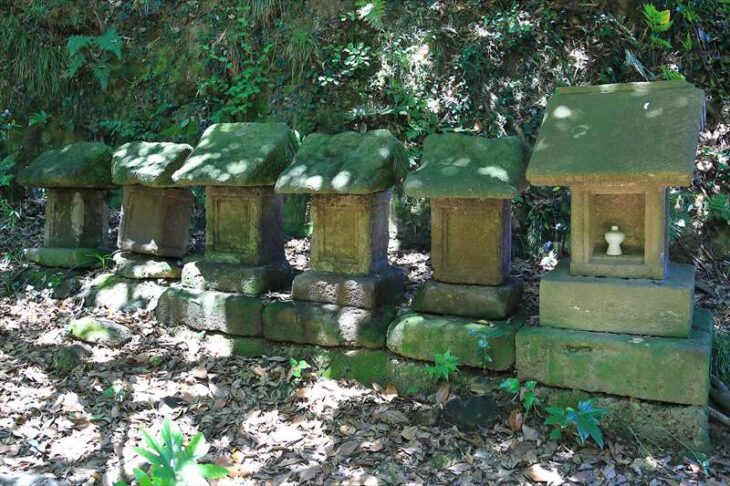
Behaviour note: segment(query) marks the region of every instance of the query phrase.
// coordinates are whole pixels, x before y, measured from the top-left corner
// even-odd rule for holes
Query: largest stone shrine
[[[521,379],[532,379],[551,385],[689,405],[705,405],[708,397],[712,331],[711,314],[694,306],[695,267],[668,262],[668,186],[686,186],[691,183],[698,135],[704,123],[704,92],[683,81],[559,88],[548,106],[526,177],[534,185],[569,185],[571,192],[571,259],[543,277],[540,286],[540,327],[525,327],[516,335],[517,371]]]

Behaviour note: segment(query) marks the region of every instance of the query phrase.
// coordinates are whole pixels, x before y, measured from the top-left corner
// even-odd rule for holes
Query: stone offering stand
[[[694,267],[670,263],[667,257],[667,187],[690,184],[704,108],[703,93],[683,80],[559,89],[549,104],[528,168],[529,151],[518,138],[489,139],[459,134],[430,135],[424,143],[422,166],[407,177],[404,187],[407,195],[431,199],[433,279],[418,288],[409,307],[403,306],[404,274],[387,260],[390,190],[408,174],[404,146],[387,130],[308,135],[300,148],[292,131],[282,123],[234,123],[209,126],[195,149],[173,144],[126,144],[115,153],[114,180],[125,187],[124,208],[117,273],[128,276],[166,278],[174,274],[126,271],[127,262],[165,262],[172,273],[185,251],[190,214],[190,186],[206,187],[206,246],[204,255],[188,257],[177,282],[164,285],[126,278],[120,299],[144,298],[141,285],[153,285],[157,320],[166,325],[181,324],[209,332],[240,355],[314,356],[324,376],[396,385],[401,393],[433,387],[421,363],[449,350],[465,368],[500,370],[515,368],[520,379],[540,381],[543,394],[591,394],[615,416],[615,431],[640,430],[658,444],[666,432],[697,448],[707,448],[707,407],[712,333],[711,314],[694,306]],[[104,189],[112,185],[111,150],[100,144],[78,144],[42,155],[23,173],[23,183],[49,188],[45,248],[26,251],[29,259],[50,266],[80,265],[86,255],[104,245],[106,219]],[[511,200],[527,187],[526,179],[535,185],[569,185],[571,192],[571,258],[541,278],[539,325],[528,325],[519,307],[523,284],[511,275]],[[311,194],[311,269],[293,277],[283,250],[281,194]]]

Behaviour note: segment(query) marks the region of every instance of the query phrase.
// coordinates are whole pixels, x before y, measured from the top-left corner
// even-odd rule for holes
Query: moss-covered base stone
[[[256,266],[249,265],[211,262],[205,259],[186,263],[183,268],[181,279],[183,286],[194,289],[241,293],[248,296],[257,296],[270,291],[285,290],[290,287],[293,275],[292,269],[286,260],[266,265]]]
[[[509,278],[502,285],[492,286],[451,284],[439,282],[434,280],[427,281],[416,290],[411,306],[413,310],[424,313],[439,314],[485,319],[504,319],[514,312],[521,298],[523,287],[521,281],[515,278]]]
[[[132,339],[132,333],[125,327],[115,322],[108,319],[97,318],[91,316],[87,316],[73,321],[69,324],[69,331],[72,337],[87,342],[97,344],[104,344],[113,347],[119,347]]]
[[[155,312],[157,320],[167,325],[186,325],[196,330],[218,331],[233,335],[246,336],[260,336],[262,332],[262,317],[263,301],[253,298],[240,295],[211,291],[170,288],[162,296]]]
[[[545,327],[523,327],[516,335],[516,368],[520,379],[533,379],[545,384],[594,392],[601,392],[650,400],[693,405],[706,405],[708,397],[712,334],[712,313],[699,308],[695,314],[693,330],[689,338],[638,337],[630,335],[568,330]]]
[[[183,263],[181,259],[157,257],[125,252],[115,253],[113,258],[116,265],[114,270],[116,274],[122,277],[136,279],[178,279],[181,274]]]
[[[352,307],[294,301],[296,302],[273,302],[264,308],[264,336],[274,341],[285,341],[297,343],[319,345],[328,347],[335,346],[373,348],[384,348],[388,326],[397,313],[395,307],[385,307],[371,310]]]
[[[404,287],[404,275],[401,269],[389,266],[384,271],[363,276],[353,276],[337,273],[311,271],[305,272],[295,277],[292,286],[292,296],[294,300],[333,304],[367,309],[371,309],[390,304],[398,304],[402,298]]]
[[[104,249],[84,248],[66,248],[44,247],[42,248],[34,248],[24,249],[24,257],[28,260],[43,266],[49,267],[72,268],[78,269],[99,267],[100,263],[98,256],[107,254],[109,251]]]
[[[692,320],[695,273],[693,265],[670,264],[668,276],[663,280],[606,278],[570,275],[567,263],[562,265],[544,275],[540,284],[540,324],[544,326],[583,330],[672,337],[688,337]]]
[[[494,370],[506,370],[511,368],[515,361],[515,334],[524,323],[524,317],[516,317],[509,321],[479,321],[450,316],[426,314],[415,312],[411,310],[402,310],[388,329],[387,346],[395,354],[419,360],[433,361],[435,354],[448,351],[459,359],[459,363],[463,365]]]
[[[127,279],[111,273],[106,273],[100,275],[93,280],[89,286],[82,290],[81,295],[85,300],[86,306],[99,308],[103,307],[113,311],[121,310],[130,311],[141,309],[148,310],[154,310],[162,293],[167,289],[167,285],[162,285],[163,280],[153,281],[149,280],[143,281],[135,279]]]

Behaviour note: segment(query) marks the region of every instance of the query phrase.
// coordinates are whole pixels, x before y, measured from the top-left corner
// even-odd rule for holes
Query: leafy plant
[[[566,429],[575,428],[574,432],[577,436],[580,443],[584,444],[589,437],[602,449],[604,445],[603,435],[600,426],[600,418],[609,412],[605,409],[594,407],[594,400],[590,399],[578,402],[577,408],[568,407],[564,408],[558,407],[548,407],[545,409],[548,414],[545,420],[545,425],[551,425],[554,427],[550,434],[550,440],[558,440]]]
[[[10,186],[11,183],[14,177],[12,170],[14,168],[16,161],[15,157],[13,155],[9,155],[0,161],[0,188]]]
[[[291,372],[291,376],[295,378],[300,378],[305,370],[312,367],[304,360],[298,360],[292,357],[290,358]]]
[[[468,333],[471,336],[477,337],[477,346],[481,354],[482,362],[485,367],[493,361],[491,354],[491,347],[485,331],[479,330],[469,330]]]
[[[374,0],[370,1],[366,0],[358,0],[356,4],[358,8],[357,13],[359,19],[364,21],[372,27],[376,29],[382,29],[384,26],[383,20],[385,16],[385,0]]]
[[[726,194],[718,194],[707,197],[706,204],[709,219],[727,222],[725,223],[730,224],[730,197]]]
[[[192,437],[187,445],[183,446],[183,434],[168,418],[163,422],[160,439],[156,440],[147,431],[143,431],[144,440],[148,448],[136,447],[134,450],[151,464],[146,472],[138,468],[134,470],[134,475],[140,486],[148,486],[207,485],[207,479],[214,479],[223,477],[228,474],[228,470],[224,467],[212,464],[198,464],[198,460],[206,455],[209,449],[203,434],[199,432]]]
[[[645,22],[650,32],[650,41],[653,46],[658,46],[670,49],[671,45],[669,42],[659,36],[659,34],[666,32],[672,25],[671,14],[670,10],[665,10],[659,11],[653,4],[647,3],[642,6]]]
[[[444,354],[436,353],[434,357],[434,366],[426,365],[426,372],[429,377],[430,378],[435,381],[442,379],[449,381],[450,376],[454,373],[458,372],[458,365],[459,361],[458,357],[451,355],[450,350],[447,350]]]
[[[95,78],[103,90],[107,90],[111,69],[110,63],[113,55],[120,62],[122,58],[122,39],[112,26],[99,36],[70,36],[67,42],[67,50],[69,55],[68,68],[68,77],[72,79],[83,66],[89,66]]]
[[[48,122],[53,116],[42,110],[41,111],[31,114],[28,121],[28,126],[40,125],[44,125],[48,123]]]
[[[541,400],[537,397],[536,390],[537,381],[527,381],[523,384],[516,378],[506,378],[500,385],[500,389],[512,394],[519,398],[523,406],[526,415],[532,410],[541,404]]]

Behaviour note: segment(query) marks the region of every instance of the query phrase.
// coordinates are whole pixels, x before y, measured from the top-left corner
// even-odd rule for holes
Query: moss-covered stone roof
[[[224,123],[210,126],[203,134],[200,141],[181,168],[171,176],[176,185],[195,186],[269,186],[274,184],[281,171],[291,162],[298,145],[294,134],[285,123]]]
[[[141,142],[131,142],[118,147],[113,155],[112,164],[112,177],[115,184],[124,185],[142,185],[156,187],[167,187],[176,185],[171,176],[174,172],[180,168],[193,149],[189,144]]]
[[[492,139],[461,134],[448,133],[428,136],[424,141],[422,163],[420,167],[406,178],[404,189],[407,195],[414,197],[445,198],[488,198],[509,199],[523,190],[526,186],[525,173],[530,150],[522,141],[515,137]]]
[[[113,186],[111,170],[112,148],[102,143],[90,142],[73,143],[57,149],[44,152],[23,170],[19,176],[18,181],[21,185],[35,187],[103,188]]]
[[[650,183],[664,185],[689,185],[691,181],[699,132],[704,124],[704,93],[684,80],[617,84],[596,86],[559,88],[548,105],[527,173],[528,180],[534,185],[567,185],[579,183]]]
[[[375,130],[366,133],[346,132],[334,135],[318,134],[309,135],[304,141],[293,162],[281,175],[276,184],[276,191],[282,193],[341,194],[367,194],[387,190],[407,174],[407,162],[403,145],[387,130]]]

